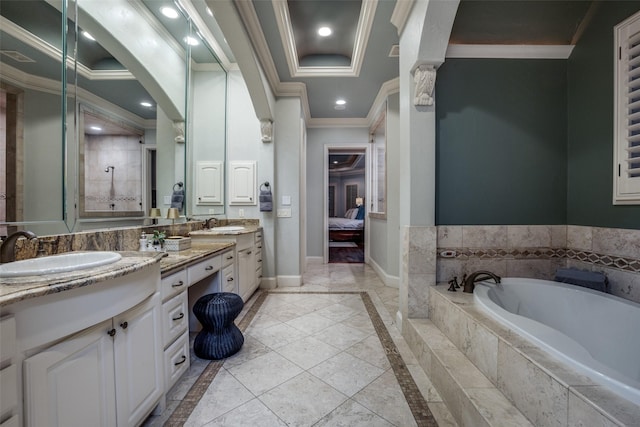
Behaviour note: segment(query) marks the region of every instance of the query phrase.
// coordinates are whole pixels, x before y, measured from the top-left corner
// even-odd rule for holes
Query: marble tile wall
[[[438,283],[447,282],[455,276],[461,281],[462,275],[480,269],[488,269],[501,276],[524,277],[552,280],[557,269],[563,267],[574,267],[587,270],[604,272],[608,278],[612,294],[640,303],[640,230],[621,229],[566,225],[519,225],[467,226],[438,226],[436,279]],[[447,257],[442,254],[447,251],[455,253],[453,257]]]

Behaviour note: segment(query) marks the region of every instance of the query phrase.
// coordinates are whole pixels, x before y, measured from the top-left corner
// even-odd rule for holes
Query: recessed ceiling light
[[[95,41],[95,39],[91,34],[86,31],[83,31],[82,33],[84,37],[92,41]]]
[[[102,129],[101,127],[97,126],[90,126],[90,129],[98,131],[101,131]]]
[[[337,100],[336,101],[336,105],[345,105],[346,103],[347,102],[343,99],[339,99]]]
[[[331,28],[325,26],[318,29],[318,34],[323,37],[326,37],[332,34],[332,32]]]
[[[171,19],[175,19],[178,18],[179,15],[177,11],[171,7],[165,6],[160,9],[162,14],[167,17]]]
[[[336,105],[334,108],[334,109],[339,110],[345,110],[346,107],[343,105]]]
[[[206,7],[206,10],[207,14],[208,14],[213,17],[213,13],[211,9],[208,7]]]
[[[336,159],[335,161],[334,159],[333,164],[338,164],[339,163]]]
[[[190,36],[188,36],[184,38],[184,40],[187,44],[191,46],[195,46],[199,45],[199,41],[195,38]]]
[[[139,105],[146,107],[150,107],[153,105],[150,102],[144,101],[139,103],[141,104]]]

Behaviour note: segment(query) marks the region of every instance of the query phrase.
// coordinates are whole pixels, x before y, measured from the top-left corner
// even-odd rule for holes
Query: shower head
[[[107,173],[111,170],[114,170],[115,169],[114,166],[107,166],[109,167],[105,168],[105,172]]]

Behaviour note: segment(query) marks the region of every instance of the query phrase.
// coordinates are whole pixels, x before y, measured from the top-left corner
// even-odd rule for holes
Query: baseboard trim
[[[391,287],[395,288],[399,288],[399,277],[395,276],[388,275],[372,258],[369,258],[368,263],[374,270],[379,277],[385,285]]]
[[[307,256],[306,259],[306,263],[309,264],[323,264],[324,262],[324,257],[320,256]]]
[[[296,276],[277,276],[277,287],[298,287],[302,285],[302,276],[298,275]]]
[[[275,277],[264,277],[261,279],[260,288],[263,289],[268,289],[266,290],[275,289],[277,286],[277,282]]]

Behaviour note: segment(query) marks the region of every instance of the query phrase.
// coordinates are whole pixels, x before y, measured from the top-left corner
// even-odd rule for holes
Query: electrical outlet
[[[286,208],[282,209],[278,209],[277,212],[277,217],[291,217],[292,215],[291,209],[289,208]]]
[[[242,208],[238,210],[238,214],[239,218],[244,218],[244,208],[243,210]]]
[[[170,205],[171,203],[171,196],[164,196],[164,204],[166,205]]]

